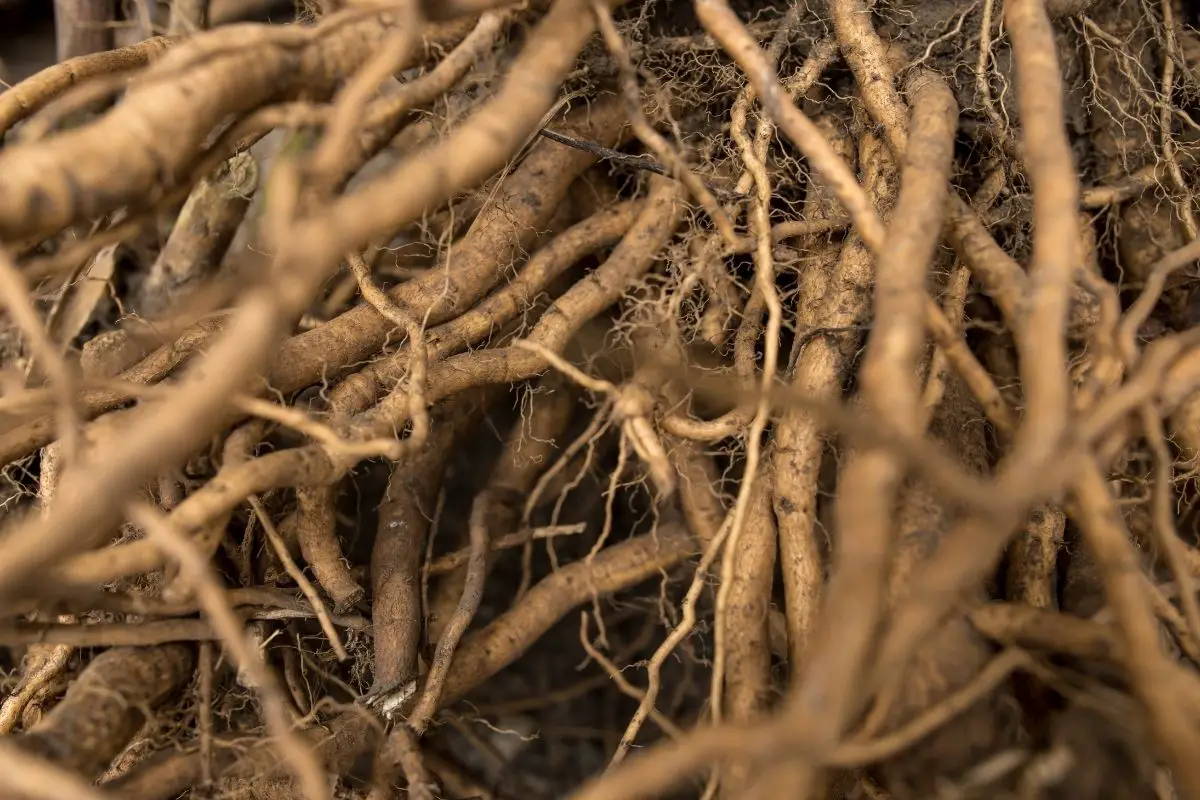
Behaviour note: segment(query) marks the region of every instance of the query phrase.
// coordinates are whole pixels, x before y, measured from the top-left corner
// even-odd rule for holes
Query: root
[[[35,705],[36,699],[48,689],[50,684],[58,678],[67,667],[74,648],[68,645],[45,643],[38,643],[31,646],[25,657],[20,682],[0,705],[0,733],[11,734]]]
[[[174,43],[170,38],[156,37],[118,50],[99,49],[91,54],[79,55],[47,68],[4,92],[0,97],[0,131],[6,132],[19,122],[33,115],[73,87],[89,79],[134,71],[147,66],[163,56]]]
[[[1194,299],[1199,41],[1188,7],[1145,0],[981,3],[586,0],[239,3],[59,1],[56,34],[65,59],[0,95],[0,517],[0,730],[11,734],[0,763],[28,796],[227,797],[557,796],[598,800],[665,797],[1191,796],[1200,792],[1192,719],[1200,710],[1196,452],[1200,451],[1200,336]]]
[[[535,529],[516,530],[521,523],[529,523],[524,509],[537,504],[543,476],[552,474],[545,469],[558,445],[557,439],[564,434],[570,422],[575,400],[574,394],[557,375],[548,375],[529,394],[530,418],[522,418],[511,430],[489,480],[487,492],[492,501],[489,517],[492,550],[506,545],[510,540],[523,546],[521,583],[516,592],[518,599],[529,588]],[[428,612],[428,632],[430,641],[440,640],[445,622],[462,593],[468,550],[464,548],[452,573],[440,579],[430,600]],[[436,574],[443,558],[426,565],[426,577]],[[489,559],[489,573],[496,563]]]
[[[1035,511],[1011,546],[1008,558],[1010,574],[1008,578],[1007,596],[1015,602],[1023,602],[1037,608],[1054,609],[1057,605],[1056,586],[1057,556],[1063,540],[1066,519],[1063,511],[1053,508],[1042,508]]]
[[[396,467],[388,483],[372,555],[372,563],[377,565],[372,574],[372,587],[376,644],[375,648],[374,681],[377,691],[395,692],[418,677],[417,665],[425,615],[430,617],[431,639],[433,628],[433,609],[424,606],[420,568],[443,474],[455,445],[466,437],[483,408],[483,402],[468,397],[453,403],[438,416],[426,445]]]
[[[164,247],[146,277],[136,309],[143,315],[153,318],[162,314],[177,294],[197,285],[214,274],[243,220],[256,187],[258,171],[257,163],[247,154],[242,153],[228,160],[211,176],[200,181],[189,196]]]
[[[603,597],[641,583],[694,554],[695,544],[687,532],[675,526],[661,526],[654,534],[641,535],[603,549],[590,563],[582,561],[566,566],[532,587],[519,604],[474,635],[468,636],[462,643],[442,695],[442,704],[452,703],[517,658],[551,626],[572,610],[589,601],[594,594]]]
[[[365,591],[353,577],[344,565],[342,551],[335,534],[334,485],[298,489],[294,532],[306,562],[311,566],[320,585],[331,598],[337,611],[344,612],[352,608],[364,597]]]
[[[392,298],[433,324],[453,319],[494,288],[504,271],[550,221],[574,179],[594,162],[594,158],[552,142],[539,143],[501,186],[500,192],[478,217],[451,253],[453,271],[432,270],[420,280],[400,285]],[[393,327],[373,309],[362,307],[353,309],[320,327],[284,342],[269,381],[282,391],[293,391],[336,374],[369,357],[385,344]],[[617,105],[609,103],[571,117],[566,128],[585,138],[613,141],[620,139],[622,113]]]
[[[88,125],[45,142],[6,148],[0,159],[4,172],[4,195],[12,204],[4,210],[0,234],[7,241],[62,229],[78,219],[101,215],[127,203],[135,204],[153,190],[161,178],[172,182],[181,179],[206,138],[226,115],[245,113],[297,87],[323,84],[328,87],[353,70],[390,24],[390,17],[349,15],[330,19],[313,31],[245,29],[229,35],[219,29],[196,37],[158,59],[111,113]],[[129,130],[153,129],[171,143],[170,149],[155,148],[130,137]],[[190,69],[189,87],[159,78],[185,68]],[[114,169],[124,177],[120,189],[110,186]],[[36,197],[38,201],[21,212],[18,208]],[[186,102],[187,112],[180,113],[180,102]],[[239,49],[254,44],[253,51]]]
[[[771,580],[776,558],[776,532],[769,503],[771,482],[765,474],[757,482],[747,513],[739,548],[734,552],[732,578],[724,606],[720,608],[721,623],[727,631],[725,685],[726,718],[734,722],[748,722],[763,715],[771,704],[771,670],[767,611],[770,605]],[[722,779],[722,790],[732,796],[750,781],[750,764],[735,764]]]
[[[920,323],[924,301],[925,272],[913,271],[929,261],[935,243],[931,235],[938,229],[955,125],[955,106],[944,84],[919,77],[909,90],[913,98],[913,121],[901,176],[901,191],[891,223],[894,233],[876,271],[876,319],[862,369],[862,388],[866,403],[875,413],[889,419],[894,429],[913,435],[919,433],[920,388],[914,379],[923,338]],[[852,627],[844,612],[830,611],[831,618],[841,620],[836,630],[818,628],[811,649],[813,661],[805,676],[805,688],[828,684],[833,674],[858,676],[881,612],[885,575],[879,570],[887,563],[892,511],[901,476],[898,463],[885,451],[866,450],[853,455],[840,479],[843,484],[876,486],[877,496],[868,502],[842,494],[836,509],[838,528],[842,531],[826,602],[835,609],[854,604],[861,610]],[[857,703],[849,694],[828,705],[820,724],[830,726],[829,735],[846,725]],[[800,709],[812,702],[802,690],[795,702]],[[853,691],[858,680],[841,680],[845,691]]]
[[[319,768],[291,729],[291,720],[274,674],[265,667],[257,650],[239,626],[237,618],[223,596],[221,587],[193,545],[171,528],[170,523],[153,509],[134,509],[132,515],[160,547],[169,552],[179,560],[182,568],[188,575],[207,613],[233,655],[239,668],[245,671],[253,687],[258,691],[265,718],[281,754],[300,780],[305,796],[311,800],[323,800],[328,797],[328,785],[323,779]]]
[[[164,702],[190,675],[194,663],[191,649],[181,645],[166,645],[161,647],[109,650],[94,659],[73,683],[65,698],[28,732],[13,740],[23,749],[52,761],[63,768],[95,780],[144,724],[150,710]]]
[[[322,601],[312,584],[303,574],[288,552],[286,544],[274,526],[259,500],[251,495],[249,502],[276,556],[283,565],[288,574],[299,586],[306,597],[339,659],[345,660],[348,656],[332,623]],[[340,612],[348,609],[338,608]]]

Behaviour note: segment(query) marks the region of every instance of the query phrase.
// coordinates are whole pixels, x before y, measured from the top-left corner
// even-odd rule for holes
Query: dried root
[[[1200,447],[1200,356],[1194,295],[1199,37],[1184,4],[1143,2],[803,3],[666,0],[302,2],[287,23],[231,24],[248,4],[55,2],[58,63],[0,94],[0,461],[0,670],[0,767],[21,796],[166,798],[637,797],[1199,797],[1200,619],[1194,466]]]

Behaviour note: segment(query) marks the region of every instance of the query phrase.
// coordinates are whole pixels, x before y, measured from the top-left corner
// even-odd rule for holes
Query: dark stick
[[[633,156],[589,142],[575,139],[554,132],[547,129],[541,129],[538,133],[542,136],[551,140],[594,155],[600,158],[620,165],[651,172],[668,177],[673,177],[666,168],[649,156]]]
[[[669,170],[648,155],[633,156],[586,141],[573,139],[546,129],[540,129],[539,135],[559,143],[594,155],[617,165],[650,172],[674,179],[675,177]],[[705,185],[716,195],[723,199],[741,199],[743,195],[718,188],[705,180]]]

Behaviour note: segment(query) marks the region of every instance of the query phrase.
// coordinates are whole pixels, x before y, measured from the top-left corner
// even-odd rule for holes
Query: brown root
[[[57,1],[56,47],[77,54],[0,93],[0,732],[0,766],[21,796],[168,798],[564,797],[603,800],[661,797],[1189,797],[1200,792],[1194,720],[1200,712],[1200,548],[1195,470],[1200,443],[1200,306],[1197,302],[1200,37],[1185,3],[1008,0],[1004,2],[656,0]],[[0,24],[37,46],[34,2],[0,0]]]

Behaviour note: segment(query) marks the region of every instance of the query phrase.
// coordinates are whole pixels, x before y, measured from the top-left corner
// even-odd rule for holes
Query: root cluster
[[[1195,471],[1200,456],[1199,210],[1191,187],[1200,173],[1200,32],[1179,0],[878,0],[525,0],[352,0],[282,3],[55,1],[58,62],[0,94],[0,795],[24,798],[653,798],[1200,798],[1200,558]]]

